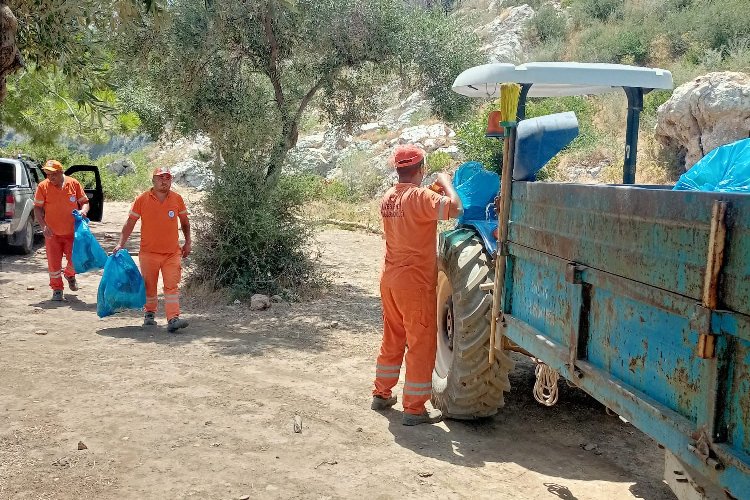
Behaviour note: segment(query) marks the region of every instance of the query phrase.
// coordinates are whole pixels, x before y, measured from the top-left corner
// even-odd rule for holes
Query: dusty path
[[[163,325],[151,330],[140,329],[141,316],[137,312],[99,320],[94,312],[98,275],[80,276],[81,289],[60,306],[50,304],[43,249],[28,257],[3,256],[0,283],[0,499],[101,499],[198,498],[202,499],[273,498],[451,498],[671,499],[672,495],[661,481],[663,452],[648,437],[604,412],[604,408],[581,392],[562,386],[561,403],[549,409],[533,402],[531,364],[522,362],[511,378],[514,388],[503,411],[493,420],[471,423],[449,421],[435,426],[403,427],[399,407],[384,416],[369,410],[369,393],[381,322],[377,285],[382,246],[379,236],[327,229],[318,236],[325,264],[332,274],[333,287],[318,300],[300,304],[278,304],[264,312],[253,312],[242,306],[186,301],[184,308],[192,326],[181,336],[168,335]],[[107,204],[106,222],[92,228],[110,247],[127,210],[126,204]],[[303,433],[295,434],[292,429],[295,412],[303,417]],[[77,451],[80,440],[88,447]],[[581,446],[596,444],[589,452]]]

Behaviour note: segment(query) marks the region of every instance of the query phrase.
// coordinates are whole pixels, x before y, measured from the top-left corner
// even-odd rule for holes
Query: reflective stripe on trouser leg
[[[144,308],[144,312],[149,312],[156,313],[158,307],[157,294],[157,288],[161,257],[160,254],[140,252],[138,257],[141,271],[144,281],[147,299]]]
[[[63,252],[62,241],[56,236],[54,235],[50,237],[45,237],[45,246],[49,277],[49,285],[52,290],[63,290],[62,273],[62,260]]]
[[[381,285],[381,297],[383,312],[383,336],[379,355],[377,359],[373,395],[389,398],[392,394],[392,390],[398,381],[400,370],[404,355],[406,343],[406,332],[403,327],[402,317],[390,289]]]
[[[436,294],[435,289],[421,289],[417,290],[399,290],[396,298],[399,304],[404,304],[403,313],[408,349],[405,356],[406,366],[405,381],[403,395],[404,413],[420,414],[425,411],[425,403],[430,399],[432,390],[432,375],[434,367],[437,343],[436,302]]]
[[[180,315],[179,294],[179,284],[181,277],[181,252],[176,252],[173,254],[167,255],[162,262],[161,267],[162,278],[164,286],[164,293],[166,314],[168,321]]]
[[[62,250],[67,262],[66,266],[64,270],[63,275],[68,278],[75,277],[76,274],[74,268],[72,261],[72,250],[74,239],[74,235],[67,236],[56,236],[56,238],[60,238],[62,245]]]

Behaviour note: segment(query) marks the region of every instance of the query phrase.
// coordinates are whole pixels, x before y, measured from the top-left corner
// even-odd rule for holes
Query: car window
[[[5,187],[12,185],[16,185],[16,164],[12,162],[0,161],[0,188]]]
[[[35,183],[39,184],[45,177],[43,174],[42,170],[38,167],[34,166],[29,169],[32,177]]]
[[[20,170],[21,174],[20,185],[24,187],[30,187],[30,180],[27,172],[27,168],[26,168],[22,166]]]

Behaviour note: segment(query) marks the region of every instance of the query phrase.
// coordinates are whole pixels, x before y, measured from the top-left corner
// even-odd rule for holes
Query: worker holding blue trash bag
[[[180,318],[179,289],[182,266],[181,259],[187,257],[191,251],[191,233],[187,210],[182,197],[171,189],[172,175],[168,168],[159,167],[154,170],[152,178],[153,188],[138,196],[132,206],[128,218],[123,227],[118,244],[114,249],[115,255],[123,248],[134,228],[137,221],[141,219],[141,238],[139,256],[140,267],[145,286],[144,326],[157,325],[155,317],[158,305],[157,286],[160,272],[162,277],[168,332],[173,333],[188,326],[187,320]],[[178,234],[178,219],[186,242],[180,248]]]
[[[85,218],[89,209],[89,200],[77,179],[64,175],[63,165],[57,160],[47,160],[42,168],[48,178],[38,184],[34,199],[34,218],[43,230],[49,277],[49,285],[53,292],[51,301],[64,301],[62,276],[66,277],[70,291],[78,291],[75,269],[72,262],[72,256],[75,228],[73,210],[79,210],[80,215]],[[68,261],[64,271],[62,265],[63,254]]]

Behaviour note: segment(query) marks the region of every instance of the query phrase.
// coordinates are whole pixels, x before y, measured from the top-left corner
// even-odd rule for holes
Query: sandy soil
[[[267,311],[253,312],[245,305],[214,303],[188,297],[183,302],[184,316],[192,325],[180,336],[166,334],[162,311],[158,328],[142,329],[140,312],[124,313],[100,321],[94,314],[99,273],[80,275],[81,291],[68,293],[65,304],[51,303],[42,246],[30,257],[2,256],[0,281],[0,499],[295,498],[456,498],[669,499],[674,498],[662,481],[663,453],[650,438],[605,412],[603,407],[585,394],[562,384],[560,403],[551,409],[538,405],[532,398],[533,375],[531,363],[520,360],[511,380],[513,387],[504,409],[493,419],[471,423],[448,421],[434,426],[402,427],[400,405],[383,416],[369,409],[371,384],[381,327],[377,282],[382,249],[379,236],[331,229],[319,233],[318,242],[333,285],[320,299],[304,303],[276,304]],[[105,211],[106,222],[91,227],[109,250],[126,214],[127,204],[109,203]],[[302,417],[303,432],[293,433],[294,414]]]

